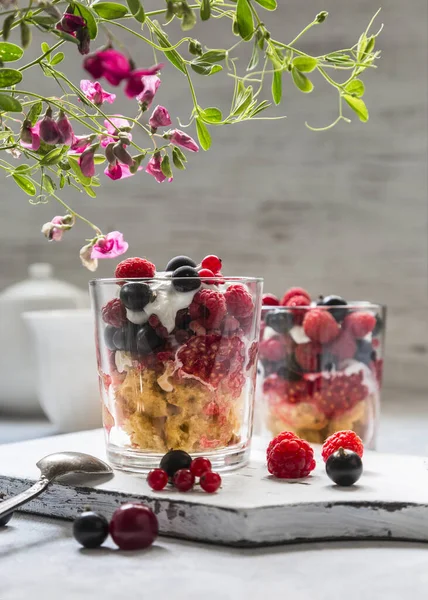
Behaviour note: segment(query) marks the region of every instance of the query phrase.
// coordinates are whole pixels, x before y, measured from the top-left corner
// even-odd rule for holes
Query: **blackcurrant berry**
[[[169,478],[173,478],[173,477],[178,470],[185,469],[189,469],[192,462],[192,458],[187,452],[180,450],[169,450],[163,457],[160,464],[160,468],[167,472]]]
[[[176,290],[180,292],[188,292],[193,291],[199,289],[201,285],[201,281],[198,273],[195,269],[189,266],[182,266],[174,271],[172,277],[173,277],[172,282]]]
[[[382,331],[384,326],[383,321],[379,315],[376,315],[376,324],[372,332],[373,336],[375,336],[379,335]]]
[[[159,336],[158,336],[156,332],[150,325],[147,324],[142,327],[139,330],[136,337],[136,348],[138,353],[145,355],[150,353],[156,350],[160,350],[165,344],[165,340]]]
[[[109,524],[107,520],[104,516],[92,511],[85,511],[76,518],[73,524],[73,534],[75,538],[80,544],[86,548],[96,548],[102,545],[108,536],[109,528]]]
[[[148,284],[136,282],[131,283],[127,283],[122,286],[120,292],[120,298],[125,307],[134,311],[142,311],[148,303],[154,301],[155,295]]]
[[[113,339],[115,335],[119,330],[111,325],[107,325],[104,331],[104,338],[105,344],[109,350],[113,350],[112,351],[116,350],[116,347],[114,343]]]
[[[270,327],[278,333],[286,333],[292,328],[293,324],[293,315],[289,312],[283,310],[277,309],[279,310],[273,310],[268,312],[265,319],[266,325]]]
[[[337,322],[341,322],[349,312],[348,310],[344,308],[347,304],[346,300],[339,296],[333,295],[322,297],[317,301],[317,306],[323,306],[332,307],[329,311],[334,318]],[[333,307],[338,307],[337,310]]]
[[[176,256],[170,260],[166,266],[165,271],[174,271],[179,268],[185,266],[196,267],[197,265],[194,260],[193,261],[190,257],[184,256]]]
[[[357,351],[354,357],[357,361],[361,362],[367,365],[371,364],[372,358],[373,348],[371,343],[367,340],[361,339],[356,340],[357,346]]]
[[[355,452],[343,448],[339,448],[339,450],[330,455],[326,462],[326,473],[333,482],[340,486],[350,486],[358,481],[363,471],[363,465],[360,456]]]

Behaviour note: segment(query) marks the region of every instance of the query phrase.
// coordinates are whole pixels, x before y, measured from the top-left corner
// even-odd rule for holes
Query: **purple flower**
[[[56,28],[69,34],[73,34],[86,27],[86,22],[84,18],[80,16],[69,13],[65,13],[62,17],[61,22],[57,23]]]
[[[163,173],[161,169],[162,159],[160,153],[155,153],[149,161],[146,167],[145,171],[150,174],[155,178],[158,183],[164,182],[167,178]],[[172,177],[167,180],[170,182],[174,179]]]
[[[37,122],[32,128],[27,121],[24,121],[23,125],[21,129],[21,144],[23,147],[31,149],[36,151],[39,150],[41,141],[40,138],[40,133],[39,133],[41,121]]]
[[[100,237],[92,248],[91,255],[91,259],[96,259],[115,258],[127,252],[128,248],[128,243],[123,238],[123,234],[117,231],[113,231],[102,237]]]
[[[70,122],[68,118],[62,110],[56,123],[60,134],[60,143],[65,144],[71,146],[73,142],[74,137],[74,133]]]
[[[91,136],[75,136],[74,134],[70,150],[73,152],[71,153],[79,154],[83,153],[91,144],[92,140]]]
[[[169,139],[172,144],[182,147],[189,150],[193,152],[198,152],[199,148],[194,139],[185,133],[178,129],[174,129],[167,134],[167,139]]]
[[[99,79],[104,76],[110,84],[117,86],[131,74],[131,66],[129,60],[121,53],[113,49],[108,49],[106,50],[99,51],[94,54],[87,57],[84,61],[83,65],[86,71],[88,71],[94,79]]]
[[[78,41],[78,49],[81,55],[86,55],[90,52],[90,37],[89,32],[87,26],[79,29],[76,33],[76,37]]]
[[[92,102],[97,106],[101,106],[105,102],[112,104],[116,98],[116,94],[111,94],[105,91],[101,86],[100,82],[92,82],[89,80],[81,80],[80,84],[80,88],[84,94],[86,98]]]
[[[108,146],[110,143],[118,141],[112,136],[117,136],[119,129],[130,128],[130,124],[128,120],[119,116],[114,117],[109,117],[109,120],[105,120],[104,124],[106,128],[106,134],[102,137],[101,142],[101,146],[104,147]],[[128,135],[129,139],[132,140],[132,136],[129,132]]]
[[[161,81],[157,75],[149,75],[142,78],[141,81],[141,88],[136,98],[140,105],[143,111],[147,110],[151,105],[157,90],[161,83]]]
[[[125,94],[131,98],[137,97],[137,100],[141,102],[139,96],[147,90],[150,98],[148,105],[149,106],[160,84],[160,81],[156,74],[160,70],[163,68],[164,64],[158,64],[147,69],[141,69],[132,71],[127,78],[127,83],[125,89]]]
[[[150,125],[153,129],[157,129],[159,127],[169,126],[171,123],[171,119],[169,114],[166,108],[162,106],[158,105],[154,110],[149,120]]]
[[[104,170],[104,174],[113,180],[117,180],[126,178],[130,177],[134,175],[134,173],[131,173],[129,166],[123,164],[116,160],[116,164],[111,164]],[[138,171],[142,171],[142,166],[138,167]]]
[[[75,220],[73,216],[69,214],[65,216],[55,216],[52,221],[44,224],[41,231],[49,241],[61,241],[64,231],[68,230],[72,228]]]
[[[41,140],[50,145],[54,145],[58,143],[61,139],[61,135],[57,124],[52,117],[52,109],[49,107],[46,111],[45,115],[41,121],[39,128],[39,133]]]
[[[94,156],[97,145],[95,145],[85,150],[80,156],[79,161],[79,165],[83,175],[87,177],[93,177],[95,174],[95,167]]]

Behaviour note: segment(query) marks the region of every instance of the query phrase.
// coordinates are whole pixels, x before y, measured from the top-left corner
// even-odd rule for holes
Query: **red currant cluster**
[[[221,486],[221,478],[219,474],[212,471],[212,465],[208,458],[198,457],[194,459],[186,452],[179,450],[170,450],[161,460],[160,467],[150,471],[147,477],[147,481],[150,487],[156,491],[160,491],[164,489],[169,482],[178,490],[182,492],[186,492],[194,488],[197,478],[199,478],[199,486],[207,493],[215,493]]]
[[[121,550],[138,550],[147,548],[152,545],[158,534],[158,520],[151,508],[139,503],[125,503],[114,512],[109,523],[104,515],[90,510],[84,510],[75,520],[73,524],[73,535],[80,544],[86,548],[96,548],[102,545],[110,533],[113,540]]]

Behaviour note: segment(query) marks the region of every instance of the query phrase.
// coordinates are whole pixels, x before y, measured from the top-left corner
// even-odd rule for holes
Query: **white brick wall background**
[[[385,0],[379,21],[386,24],[378,45],[383,53],[377,72],[368,72],[364,78],[368,88],[365,98],[371,114],[366,126],[353,119],[352,125],[341,124],[331,132],[313,133],[304,128],[305,119],[315,126],[327,124],[336,117],[337,103],[335,92],[315,77],[316,90],[310,96],[299,93],[287,77],[284,81],[284,102],[278,114],[288,114],[286,121],[261,121],[212,130],[213,150],[189,156],[188,171],[177,173],[174,183],[160,185],[144,173],[121,182],[104,181],[96,200],[66,192],[63,197],[106,230],[119,228],[131,245],[131,254],[148,256],[162,268],[170,256],[183,253],[199,258],[210,252],[222,255],[227,275],[264,275],[265,289],[279,294],[290,285],[304,285],[314,294],[338,293],[348,298],[383,302],[389,305],[386,387],[406,392],[427,390],[427,109],[427,1],[415,0],[404,9],[400,0]],[[46,261],[53,263],[57,275],[84,287],[91,275],[79,265],[78,250],[88,232],[83,225],[58,244],[48,244],[39,233],[42,224],[61,211],[53,204],[33,207],[11,181],[2,179],[0,212],[0,289],[24,277],[29,262]],[[316,54],[353,45],[378,5],[368,0],[356,2],[287,0],[274,18],[266,12],[266,21],[279,38],[291,40],[322,8],[331,12],[328,20],[304,36],[301,47]],[[172,116],[187,121],[190,101],[185,79],[169,65],[165,69],[157,100],[168,107]],[[232,81],[221,74],[206,78],[194,75],[201,106],[227,107]],[[210,23],[193,32],[212,48],[232,44],[234,40],[220,22]],[[58,93],[55,85],[34,69],[26,72],[22,87]],[[135,39],[118,35],[130,43],[130,51],[139,67],[153,63],[152,53]],[[70,46],[64,69],[76,83],[83,75],[80,57]],[[121,99],[113,110],[132,113],[132,101]],[[111,276],[115,264],[107,262],[100,267],[98,276]],[[26,57],[37,57],[41,39],[36,37]],[[160,6],[153,0],[147,7]]]

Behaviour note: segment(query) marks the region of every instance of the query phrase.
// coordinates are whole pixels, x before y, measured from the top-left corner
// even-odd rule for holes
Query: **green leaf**
[[[71,42],[77,45],[79,44],[79,40],[66,32],[55,29],[54,29],[49,33],[51,33],[64,40],[67,41]]]
[[[211,9],[210,0],[202,0],[201,2],[200,15],[202,21],[205,21],[209,19],[211,15]]]
[[[237,116],[243,113],[253,101],[253,90],[252,86],[247,87],[249,88],[244,88],[238,95],[236,99],[234,107],[232,112],[232,116]]]
[[[22,80],[22,73],[18,70],[6,68],[0,68],[0,88],[2,88],[14,85],[18,83]]]
[[[238,31],[240,36],[246,41],[250,40],[253,34],[254,30],[253,17],[250,6],[248,0],[238,0],[237,5],[236,11],[237,25]]]
[[[185,74],[186,74],[186,67],[184,62],[179,53],[175,49],[164,51],[166,57],[172,65]],[[172,46],[169,42],[168,37],[162,30],[156,21],[154,21],[155,27],[155,33],[159,43],[163,48],[168,48]]]
[[[301,72],[312,72],[316,68],[318,63],[317,59],[308,56],[306,57],[296,57],[293,61],[293,66]]]
[[[351,56],[345,53],[339,52],[333,52],[327,55],[326,55],[325,59],[329,62],[343,66],[352,66],[354,65],[354,61]]]
[[[28,48],[30,46],[32,39],[32,32],[28,24],[25,20],[20,23],[21,44],[24,49]]]
[[[162,160],[161,165],[161,170],[164,175],[168,178],[169,178],[173,177],[173,173],[171,168],[170,161],[168,154],[165,154]]]
[[[68,157],[69,163],[77,179],[84,185],[89,186],[91,183],[91,178],[89,177],[84,176],[82,172],[78,163],[79,157],[76,157],[72,155],[68,155]]]
[[[44,166],[56,164],[61,160],[62,156],[64,153],[64,148],[62,147],[58,147],[60,148],[55,148],[49,152],[41,159],[39,165]]]
[[[12,43],[4,42],[0,42],[0,60],[4,62],[10,62],[18,60],[23,56],[23,50],[19,46]]]
[[[22,106],[19,101],[15,98],[11,96],[0,93],[0,110],[3,112],[22,112]]]
[[[195,60],[190,63],[193,70],[198,74],[207,76],[212,75],[222,70],[224,68],[220,65],[214,65],[210,63],[205,63],[199,60]]]
[[[50,47],[48,43],[46,42],[42,42],[41,45],[41,49],[44,55],[50,51]]]
[[[94,162],[96,165],[104,163],[106,159],[105,155],[101,154],[95,154],[94,157]]]
[[[94,39],[97,37],[98,29],[96,18],[97,16],[92,9],[80,3],[75,0],[73,0],[72,5],[74,14],[82,16],[85,19],[90,39]]]
[[[43,27],[43,28],[47,29],[51,27],[57,23],[58,19],[55,17],[51,15],[35,15],[31,17],[31,22],[33,22]]]
[[[346,85],[345,89],[347,93],[354,96],[361,97],[364,95],[365,91],[365,87],[363,82],[359,79],[355,79]]]
[[[87,195],[93,198],[96,198],[96,193],[91,186],[84,185],[83,188]]]
[[[27,195],[32,196],[36,196],[36,187],[29,178],[21,174],[13,173],[13,178],[15,182]]]
[[[15,170],[15,173],[20,172],[18,173],[22,173],[31,170],[31,166],[27,164],[22,164],[18,166],[17,166]]]
[[[53,66],[58,64],[62,62],[64,60],[65,56],[63,52],[58,52],[52,59],[50,64]]]
[[[130,11],[133,16],[138,22],[143,23],[144,23],[145,19],[145,13],[142,5],[140,1],[141,0],[127,0],[127,3]]]
[[[43,107],[42,101],[38,101],[34,104],[33,104],[27,115],[27,119],[31,124],[33,126],[35,125],[42,111]]]
[[[297,69],[293,67],[292,72],[292,77],[295,84],[298,89],[304,93],[308,93],[312,92],[314,86],[310,80],[302,73]]]
[[[272,86],[272,97],[276,105],[280,104],[282,96],[282,71],[276,71],[273,73]]]
[[[92,9],[102,18],[109,20],[113,20],[123,18],[128,12],[126,7],[121,4],[114,2],[97,2],[92,5]]]
[[[180,170],[185,170],[186,167],[183,163],[181,158],[178,152],[177,153],[178,148],[176,147],[175,146],[172,152],[173,163],[176,168]]]
[[[247,67],[247,71],[251,71],[252,70],[258,65],[259,61],[259,44],[257,39],[256,38],[254,45],[251,58],[249,63]]]
[[[16,16],[16,13],[12,13],[14,14],[11,14],[7,17],[6,18],[3,23],[3,39],[6,40],[9,38],[10,32]]]
[[[205,109],[200,112],[200,116],[205,122],[210,123],[218,123],[222,121],[222,114],[220,110],[218,108],[214,107],[210,107]]]
[[[352,110],[358,115],[359,119],[363,122],[367,122],[369,118],[368,110],[363,100],[360,98],[355,97],[348,94],[344,94],[343,97]]]
[[[357,62],[361,62],[367,46],[367,41],[368,43],[367,37],[365,33],[362,33],[359,39],[357,47]]]
[[[208,129],[201,119],[198,116],[196,119],[196,125],[198,138],[201,146],[205,151],[209,149],[211,145],[211,137]]]
[[[206,52],[199,56],[196,60],[213,64],[223,61],[227,55],[227,51],[220,49],[218,50],[210,50]]]
[[[56,184],[55,184],[50,176],[44,173],[42,179],[42,187],[50,194],[54,193],[56,188]]]
[[[277,4],[276,0],[255,0],[258,4],[267,10],[271,10],[270,11],[276,10],[277,6]]]

